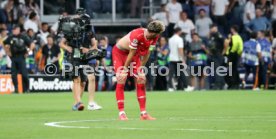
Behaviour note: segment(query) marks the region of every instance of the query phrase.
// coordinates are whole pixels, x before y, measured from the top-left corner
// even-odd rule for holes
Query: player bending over
[[[113,58],[112,57],[117,80],[116,92],[116,96],[119,112],[119,120],[128,120],[128,119],[124,110],[124,86],[128,76],[134,76],[135,78],[137,94],[137,98],[139,103],[141,113],[140,120],[156,120],[152,117],[146,112],[146,91],[145,87],[146,79],[145,75],[142,70],[139,70],[139,67],[144,66],[147,62],[150,55],[149,50],[150,46],[155,46],[160,34],[165,31],[165,27],[163,23],[159,21],[153,21],[148,24],[147,28],[141,28],[135,29],[119,40],[114,47],[112,52]]]

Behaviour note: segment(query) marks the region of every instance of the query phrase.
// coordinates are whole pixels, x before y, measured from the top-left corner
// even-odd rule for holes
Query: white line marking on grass
[[[170,129],[154,128],[140,128],[122,127],[104,127],[96,126],[98,127],[92,126],[93,127],[87,126],[71,126],[61,125],[63,124],[74,123],[91,122],[103,122],[116,121],[116,119],[102,119],[100,120],[84,120],[68,121],[52,122],[46,123],[43,125],[47,126],[59,128],[70,128],[87,129],[91,128],[98,129],[111,129],[128,130],[140,130],[147,131],[151,130],[156,131],[164,130],[168,131],[177,131],[202,132],[244,132],[248,133],[255,132],[263,132],[265,131],[259,130],[236,130],[218,129],[203,129],[185,128],[174,128]]]
[[[168,118],[169,120],[176,121],[248,121],[248,120],[252,121],[256,121],[260,122],[258,121],[267,122],[276,122],[276,120],[272,119],[264,119],[266,117],[261,118],[263,119],[258,118],[249,118],[251,117],[245,118],[246,117],[240,118],[234,118],[224,117],[226,118],[220,117],[204,118],[191,118],[179,117],[175,117],[173,118]]]
[[[81,126],[65,126],[60,124],[72,123],[76,123],[87,122],[102,122],[111,121],[115,121],[113,120],[109,119],[111,120],[85,120],[69,121],[65,121],[53,122],[43,124],[46,126],[61,128],[89,128],[91,127]]]

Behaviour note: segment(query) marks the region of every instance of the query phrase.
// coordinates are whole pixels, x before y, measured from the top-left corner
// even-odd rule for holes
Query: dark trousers
[[[228,88],[231,89],[239,89],[240,81],[238,69],[238,65],[240,56],[236,53],[230,53],[228,56],[228,65],[229,67],[231,63],[232,67],[232,76],[228,76],[227,82],[228,84]]]
[[[215,73],[213,79],[214,86],[212,87],[213,89],[218,90],[223,89],[224,85],[225,85],[225,81],[223,76],[219,76],[216,72]],[[224,61],[224,57],[221,55],[218,55],[214,56],[210,57],[210,58],[214,65],[215,70],[216,71],[217,68],[221,66],[223,66]]]
[[[253,66],[244,64],[246,65],[244,65],[246,73],[245,74],[245,79],[243,80],[247,81],[247,79],[250,73],[253,73],[253,88],[256,88],[258,85],[258,78],[259,70],[259,66]]]
[[[162,67],[158,67],[158,69],[161,73],[159,75],[159,72],[157,72],[157,76],[155,82],[156,80],[155,84],[155,88],[153,89],[158,90],[167,90],[167,76],[162,76],[163,75],[164,75],[166,71],[163,66],[163,69]],[[162,75],[161,74],[162,72]]]
[[[261,87],[263,85],[265,87],[267,80],[267,73],[269,64],[267,63],[260,63],[259,70],[260,68],[259,76],[259,80],[260,82],[259,83]]]
[[[181,69],[177,69],[177,65],[183,63],[181,62],[170,62],[169,67],[169,88],[174,88],[173,81],[174,74],[177,79],[178,85],[177,89],[183,89],[187,87],[187,83],[185,74],[182,72],[181,71],[179,75],[177,75],[178,70],[179,70]],[[182,65],[178,66],[182,69],[184,69],[184,66]]]
[[[22,76],[23,92],[27,92],[29,89],[29,83],[28,70],[27,70],[24,56],[16,56],[18,57],[13,57],[11,58],[12,62],[11,72],[12,76],[12,80],[15,87],[15,89],[16,93],[18,90],[18,83],[17,74],[21,74]]]

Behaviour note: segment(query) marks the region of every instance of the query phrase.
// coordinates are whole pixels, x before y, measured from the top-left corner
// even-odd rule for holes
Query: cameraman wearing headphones
[[[87,54],[90,50],[97,49],[97,42],[95,38],[95,35],[91,28],[88,32],[88,30],[82,33],[82,37],[81,38],[76,40],[74,39],[70,39],[62,38],[61,42],[59,43],[60,47],[64,49],[67,53],[66,58],[68,62],[74,66],[72,72],[71,70],[73,82],[73,89],[72,89],[74,97],[75,102],[72,108],[73,111],[81,111],[85,108],[81,100],[81,98],[85,88],[86,83],[87,79],[89,83],[88,85],[89,99],[88,110],[98,110],[102,108],[102,107],[97,104],[94,100],[95,94],[95,77],[94,72],[85,73],[83,72],[87,71],[80,67],[84,65],[94,69],[95,65],[91,65],[89,61],[84,61],[80,59],[74,59],[75,55]],[[80,8],[78,9],[77,10],[77,16],[74,18],[78,18],[85,22],[84,25],[90,25],[90,18],[89,16],[85,14],[85,10],[81,8]],[[76,76],[75,69],[77,66],[78,68],[78,73]]]

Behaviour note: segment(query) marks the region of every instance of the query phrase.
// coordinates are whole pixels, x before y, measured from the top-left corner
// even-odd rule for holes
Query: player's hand
[[[128,71],[126,70],[122,70],[118,73],[116,73],[117,82],[120,83],[125,83],[128,73]]]
[[[146,76],[144,72],[139,72],[138,75],[138,80],[146,81]]]

